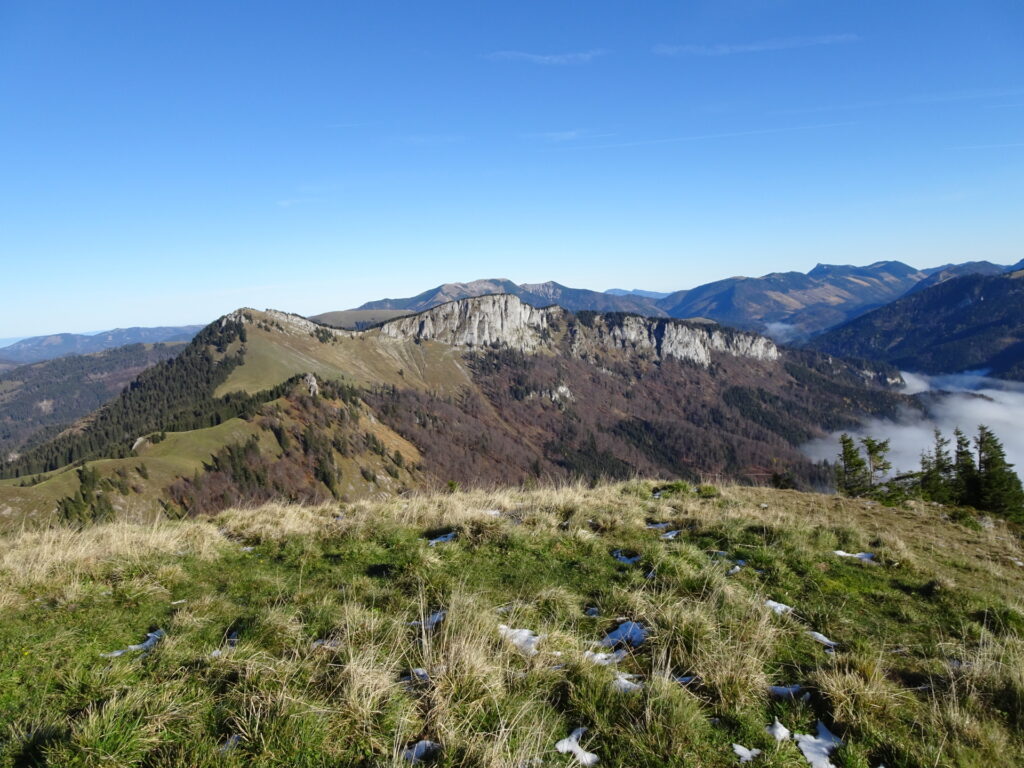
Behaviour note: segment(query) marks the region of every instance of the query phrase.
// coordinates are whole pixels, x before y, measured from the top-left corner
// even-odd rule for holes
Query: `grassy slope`
[[[341,379],[360,386],[387,384],[448,392],[470,384],[470,380],[460,361],[462,350],[435,343],[416,343],[385,338],[373,330],[354,337],[340,331],[333,341],[323,342],[304,332],[297,331],[292,328],[267,330],[250,324],[247,328],[246,354],[244,364],[235,369],[215,393],[217,397],[236,390],[253,393],[270,388],[299,373],[309,373],[333,379]],[[267,317],[266,313],[254,312],[257,322]]]
[[[546,765],[570,765],[552,746],[577,725],[591,728],[582,742],[608,766],[733,766],[732,742],[765,750],[757,766],[806,766],[792,741],[776,746],[763,729],[776,716],[794,732],[809,733],[819,717],[847,742],[833,762],[846,768],[1009,765],[1024,747],[1024,659],[1021,548],[1009,530],[949,523],[935,507],[884,508],[832,497],[734,487],[715,500],[682,495],[652,499],[648,483],[579,489],[460,494],[310,509],[278,506],[226,512],[213,520],[24,533],[0,541],[0,712],[0,765],[278,766],[400,765],[400,748],[422,737],[444,744],[440,765],[516,766],[536,756]],[[614,625],[620,615],[649,626],[652,637],[619,667],[643,675],[644,691],[632,696],[611,691],[612,670],[583,662],[580,654]],[[538,656],[525,658],[497,635],[499,621],[545,634]],[[152,653],[104,660],[99,653],[139,642],[157,626],[168,634]],[[771,700],[764,691],[768,683],[803,683],[811,690],[810,702]],[[448,617],[431,633],[406,624],[439,607]],[[426,667],[433,681],[407,690],[398,679],[411,667]],[[734,577],[708,551],[725,550],[749,563]],[[817,628],[842,645],[831,657],[804,634]],[[668,543],[643,524],[666,520],[684,532]],[[837,558],[836,548],[877,553],[878,565]],[[762,606],[767,597],[795,606],[796,617],[776,617]],[[641,563],[624,566],[609,555],[617,547],[642,555]],[[423,537],[458,530],[457,540],[431,549]],[[218,658],[209,655],[234,631],[239,644]],[[683,688],[667,676],[697,674],[701,682]],[[336,648],[313,649],[314,639],[334,639]],[[587,605],[600,608],[600,617],[584,616]]]
[[[156,503],[159,492],[179,476],[190,477],[225,444],[242,442],[252,434],[264,436],[253,424],[236,418],[211,428],[175,433],[170,431],[164,441],[153,445],[143,444],[138,448],[138,458],[104,459],[87,462],[87,466],[98,470],[106,478],[121,468],[129,473],[132,483],[142,491],[127,498],[114,496],[115,507],[123,512],[148,517],[162,508]],[[45,524],[52,515],[58,500],[76,493],[79,484],[74,467],[67,467],[45,474],[44,482],[28,487],[20,487],[21,479],[0,479],[0,530],[28,521]],[[144,479],[135,469],[144,463],[150,477]],[[274,451],[271,439],[264,447],[269,453]]]
[[[355,330],[360,324],[364,326],[376,324],[407,315],[412,313],[405,310],[344,310],[328,312],[313,316],[309,319],[334,327]]]

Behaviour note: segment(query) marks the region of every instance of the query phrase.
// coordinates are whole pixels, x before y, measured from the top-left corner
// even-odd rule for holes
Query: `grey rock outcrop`
[[[380,330],[382,335],[398,339],[411,338],[436,341],[453,346],[474,347],[497,345],[510,347],[525,352],[534,352],[541,348],[553,318],[565,316],[566,312],[559,308],[538,309],[523,302],[515,296],[505,294],[485,296],[447,303],[413,316],[396,319],[383,325]]]
[[[511,295],[492,295],[447,303],[413,316],[400,318],[384,324],[380,329],[381,335],[396,339],[430,340],[458,347],[474,348],[498,345],[530,354],[557,344],[555,337],[561,330],[571,330],[567,338],[570,353],[578,357],[591,357],[602,351],[618,350],[654,359],[673,358],[689,361],[705,367],[711,365],[713,353],[770,361],[778,359],[780,351],[770,339],[750,333],[665,319],[625,315],[590,315],[574,324],[566,323],[569,312],[558,307],[536,308]]]

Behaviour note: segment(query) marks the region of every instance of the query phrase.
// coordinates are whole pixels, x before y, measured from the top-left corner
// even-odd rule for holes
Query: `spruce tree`
[[[840,438],[840,452],[836,469],[836,477],[837,489],[841,494],[852,497],[862,496],[870,492],[870,477],[867,464],[861,455],[852,437],[844,433]]]
[[[881,441],[870,437],[865,437],[860,440],[867,456],[867,465],[868,483],[871,489],[881,484],[887,474],[892,468],[892,464],[886,457],[890,448],[890,440]]]
[[[954,431],[955,441],[953,476],[951,490],[951,496],[954,504],[978,507],[978,473],[968,437],[959,428]]]
[[[952,502],[953,462],[949,449],[951,441],[943,436],[940,430],[936,428],[934,432],[934,446],[932,451],[923,453],[921,460],[920,489],[924,498],[944,504]]]
[[[1024,492],[1020,479],[1007,461],[1002,444],[989,428],[980,424],[978,435],[975,441],[978,456],[977,487],[977,508],[1015,520],[1024,521]]]

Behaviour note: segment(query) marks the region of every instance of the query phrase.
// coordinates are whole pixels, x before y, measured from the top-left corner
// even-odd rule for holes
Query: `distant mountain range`
[[[536,308],[556,304],[572,311],[621,312],[684,319],[709,319],[725,325],[768,334],[781,341],[800,341],[889,303],[919,287],[927,287],[967,274],[998,275],[1014,268],[981,261],[919,270],[898,261],[882,261],[864,267],[820,264],[806,274],[798,272],[772,273],[759,277],[734,277],[667,294],[653,291],[615,289],[603,292],[572,288],[553,282],[518,285],[505,278],[443,284],[410,298],[371,301],[357,309],[419,312],[450,301],[490,294],[512,294]]]
[[[467,283],[447,283],[412,297],[401,299],[386,299],[368,302],[356,308],[360,310],[403,310],[409,312],[421,312],[447,302],[493,294],[505,294],[517,296],[521,301],[536,307],[556,305],[572,311],[625,312],[667,318],[667,313],[657,307],[652,299],[634,294],[615,294],[582,289],[570,288],[555,282],[518,285],[505,278],[477,280]]]
[[[64,333],[26,338],[0,349],[0,363],[7,363],[5,367],[43,361],[71,355],[84,355],[133,344],[145,343],[188,342],[204,327],[200,324],[176,327],[136,327],[111,330],[93,334]]]
[[[907,370],[930,374],[980,370],[1001,378],[1024,380],[1024,269],[1008,274],[975,274],[957,277],[923,288],[812,339],[808,347],[836,355],[883,361]]]

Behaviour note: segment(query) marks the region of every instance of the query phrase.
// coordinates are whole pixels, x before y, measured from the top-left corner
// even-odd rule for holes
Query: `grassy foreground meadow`
[[[815,765],[847,768],[1024,765],[1024,552],[1014,531],[922,503],[894,509],[838,497],[732,486],[716,494],[640,481],[602,486],[441,494],[317,507],[267,506],[226,511],[213,518],[24,531],[0,540],[0,766],[410,766],[409,748],[422,740],[433,764],[444,766],[569,766],[580,762],[554,745],[581,726],[580,754],[593,753],[603,766],[735,766],[741,761],[737,748],[760,751],[751,766],[808,766],[797,740],[765,731],[776,720],[793,734],[816,735],[819,721],[843,742]],[[599,643],[623,623],[642,632],[610,659],[615,642]],[[811,630],[838,644],[830,653]],[[799,686],[787,696],[769,686]],[[135,643],[147,647],[109,657]]]

